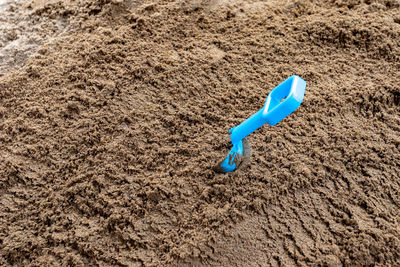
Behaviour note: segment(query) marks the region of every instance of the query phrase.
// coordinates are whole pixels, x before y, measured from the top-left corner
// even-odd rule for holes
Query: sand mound
[[[29,60],[7,67],[0,78],[0,265],[98,265],[159,266],[167,264],[231,266],[315,264],[330,265],[394,265],[400,263],[400,180],[399,176],[400,156],[400,26],[398,1],[292,1],[282,2],[232,1],[100,1],[58,2],[32,7],[43,21],[55,21],[63,18],[67,25],[50,44],[40,44]],[[309,82],[304,102],[296,112],[276,126],[263,128],[250,137],[253,155],[250,166],[230,174],[217,174],[211,169],[229,150],[227,130],[239,123],[261,107],[269,91],[292,74],[297,74]],[[10,68],[16,66],[20,69],[11,73]]]

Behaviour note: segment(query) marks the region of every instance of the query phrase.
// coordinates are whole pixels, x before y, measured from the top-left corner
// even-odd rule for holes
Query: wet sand
[[[400,264],[400,21],[398,1],[260,1],[138,1],[82,1],[21,2],[0,6],[9,19],[0,18],[0,63],[0,266],[42,265],[169,266],[282,266],[305,265],[340,266],[384,266]],[[228,130],[261,108],[269,91],[292,74],[297,74],[307,81],[306,95],[299,109],[275,127],[265,126],[250,136],[252,155],[250,164],[233,173],[217,174],[212,169],[230,150]],[[44,25],[34,30],[35,41],[25,41],[32,25]],[[14,24],[17,31],[6,39]]]

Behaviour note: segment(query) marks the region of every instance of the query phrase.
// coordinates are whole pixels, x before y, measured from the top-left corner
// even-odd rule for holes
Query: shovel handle
[[[303,101],[306,86],[306,82],[298,76],[293,75],[272,90],[268,96],[262,109],[248,118],[244,122],[230,130],[231,134],[231,140],[234,145],[250,134],[262,126],[266,123],[270,124],[272,126],[278,123],[297,109]]]

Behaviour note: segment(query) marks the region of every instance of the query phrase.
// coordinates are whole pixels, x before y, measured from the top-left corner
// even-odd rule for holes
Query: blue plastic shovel
[[[216,170],[225,173],[234,171],[242,163],[243,155],[248,156],[250,148],[244,138],[255,131],[266,123],[272,126],[278,123],[297,109],[303,101],[306,86],[306,82],[298,76],[294,75],[286,80],[271,91],[266,100],[265,105],[261,109],[239,125],[229,130],[231,134],[231,141],[233,146],[226,158],[214,169]]]

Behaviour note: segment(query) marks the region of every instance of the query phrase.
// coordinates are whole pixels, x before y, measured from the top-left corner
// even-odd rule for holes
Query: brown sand
[[[25,21],[41,20],[44,24],[62,19],[69,31],[49,31],[48,36],[56,37],[52,44],[40,44],[27,62],[4,63],[0,82],[0,266],[55,265],[191,266],[266,266],[270,265],[383,266],[400,264],[400,5],[398,0],[341,1],[204,1],[83,1],[62,1],[25,8],[34,13]],[[249,166],[229,174],[216,174],[211,168],[229,151],[228,130],[259,109],[270,90],[292,74],[297,74],[309,82],[304,102],[296,112],[275,127],[265,126],[250,137],[253,155]]]

